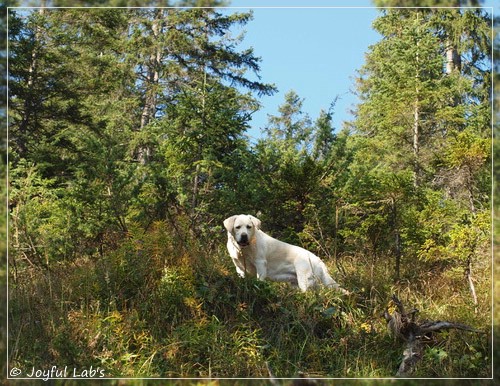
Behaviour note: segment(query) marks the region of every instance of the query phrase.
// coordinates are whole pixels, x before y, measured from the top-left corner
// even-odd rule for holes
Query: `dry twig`
[[[386,320],[389,331],[392,335],[405,341],[406,345],[403,354],[403,359],[396,374],[399,377],[405,377],[409,375],[413,372],[418,361],[422,359],[424,341],[429,341],[432,334],[443,330],[458,329],[478,333],[482,332],[464,324],[445,321],[426,321],[418,323],[415,319],[419,310],[414,308],[407,313],[401,301],[394,294],[392,297],[392,306],[386,308],[383,315]]]

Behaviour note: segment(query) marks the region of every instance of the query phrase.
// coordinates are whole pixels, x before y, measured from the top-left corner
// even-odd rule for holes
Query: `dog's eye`
[[[234,228],[239,229],[241,228],[241,226],[237,226]]]
[[[247,229],[251,229],[253,227],[251,225],[247,225]]]

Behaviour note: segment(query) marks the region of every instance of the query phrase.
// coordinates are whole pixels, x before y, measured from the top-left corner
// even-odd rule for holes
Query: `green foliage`
[[[455,226],[451,233],[451,246],[455,251],[456,254],[463,259],[468,255],[474,253],[479,245],[483,245],[491,239],[490,234],[490,213],[486,212],[483,212],[469,222],[467,222],[461,226]]]
[[[11,202],[16,203],[16,209],[12,214],[13,232],[11,236],[13,243],[14,250],[32,264],[48,265],[49,261],[69,258],[73,256],[75,246],[72,242],[72,233],[71,224],[65,208],[59,199],[58,191],[53,188],[54,180],[43,179],[34,164],[23,162],[10,174],[14,182],[10,194]]]

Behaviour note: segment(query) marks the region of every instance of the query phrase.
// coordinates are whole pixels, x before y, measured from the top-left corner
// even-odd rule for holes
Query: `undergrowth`
[[[424,357],[417,368],[416,377],[489,377],[491,373],[489,266],[479,267],[482,271],[476,271],[476,288],[479,295],[479,306],[472,305],[465,280],[447,272],[421,273],[409,270],[396,285],[389,277],[387,266],[371,263],[359,255],[342,261],[343,276],[331,262],[327,262],[334,276],[354,294],[344,296],[328,288],[302,293],[285,283],[261,282],[251,278],[243,279],[237,276],[225,249],[224,235],[208,246],[191,241],[189,245],[177,246],[165,223],[156,223],[148,232],[132,231],[117,249],[100,256],[81,258],[72,262],[62,262],[44,269],[26,266],[11,275],[9,292],[10,350],[10,366],[25,369],[69,366],[79,368],[100,367],[108,377],[217,378],[317,377],[352,378],[391,377],[396,373],[405,344],[389,336],[381,315],[393,292],[409,306],[418,308],[421,319],[457,321],[486,332],[482,334],[454,331],[439,334],[426,348]]]

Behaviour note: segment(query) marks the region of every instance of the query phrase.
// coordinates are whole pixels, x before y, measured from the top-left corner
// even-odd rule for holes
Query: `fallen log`
[[[401,301],[393,294],[390,304],[385,310],[383,316],[386,320],[388,329],[390,334],[406,342],[405,348],[403,352],[403,358],[396,374],[397,377],[407,377],[413,372],[418,362],[422,359],[424,346],[423,343],[431,341],[432,334],[451,329],[458,329],[478,333],[484,333],[464,324],[445,321],[424,321],[420,323],[416,321],[416,316],[419,310],[414,308],[407,312]]]

